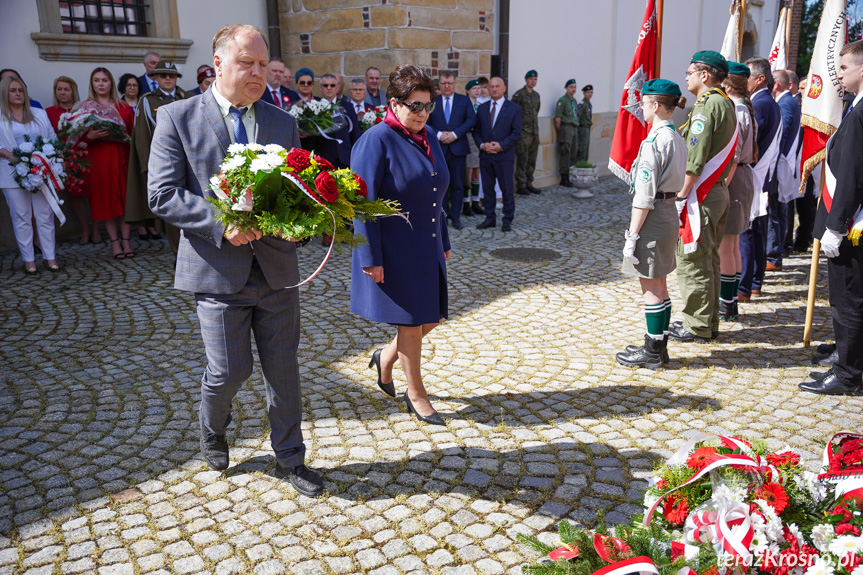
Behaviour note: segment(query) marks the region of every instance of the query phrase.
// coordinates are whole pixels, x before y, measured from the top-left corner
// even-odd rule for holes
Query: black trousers
[[[797,251],[806,251],[812,243],[812,234],[817,206],[817,200],[814,194],[814,177],[810,177],[807,181],[804,195],[786,204],[787,214],[787,228],[784,246],[792,246]],[[793,226],[795,211],[799,219],[799,223],[795,240]]]
[[[461,213],[464,195],[464,175],[466,172],[466,156],[460,156],[456,155],[451,152],[451,147],[447,146],[444,156],[450,175],[450,181],[449,186],[444,203],[444,209],[453,222],[459,222]]]
[[[828,259],[829,298],[837,347],[838,359],[833,366],[833,371],[842,383],[860,385],[863,377],[863,305],[863,244],[854,247],[846,237],[840,245],[839,255],[835,258]]]

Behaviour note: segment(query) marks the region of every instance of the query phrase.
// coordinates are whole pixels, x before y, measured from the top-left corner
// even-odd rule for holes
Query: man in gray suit
[[[301,146],[294,118],[259,101],[265,87],[268,52],[266,37],[258,28],[244,24],[221,27],[212,41],[217,80],[205,94],[160,107],[149,160],[148,202],[154,214],[182,230],[176,265],[175,288],[195,293],[207,363],[202,380],[200,413],[201,447],[205,460],[215,470],[225,470],[230,462],[225,433],[231,419],[231,401],[252,371],[251,331],[254,335],[265,383],[272,447],[276,456],[276,476],[287,479],[299,493],[312,497],[323,493],[323,479],[304,465],[305,448],[301,431],[302,405],[297,358],[300,319],[298,289],[284,289],[299,282],[295,243],[277,237],[262,237],[260,230],[227,229],[215,219],[207,182],[218,171],[231,143],[279,144],[287,149]]]

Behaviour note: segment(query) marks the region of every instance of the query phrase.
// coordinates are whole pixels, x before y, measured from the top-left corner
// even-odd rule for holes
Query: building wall
[[[379,67],[384,77],[399,64],[417,64],[436,76],[442,69],[457,72],[459,91],[471,78],[489,74],[494,38],[494,0],[390,0],[374,2],[370,0],[280,0],[281,45],[284,61],[294,71],[302,67],[310,67],[318,77],[325,73],[341,74],[348,78],[364,76],[366,69],[371,66]]]
[[[509,94],[523,86],[523,74],[530,69],[538,70],[537,89],[542,96],[541,121],[544,125],[536,177],[539,186],[558,182],[556,146],[552,121],[557,99],[563,95],[566,79],[575,78],[579,86],[579,99],[583,85],[592,84],[594,88],[593,106],[594,114],[589,160],[608,175],[607,165],[622,88],[629,68],[645,9],[645,0],[608,0],[601,2],[586,0],[541,0],[542,11],[537,9],[540,4],[532,0],[510,0]],[[665,0],[664,28],[660,76],[678,82],[685,91],[684,74],[693,53],[705,49],[719,50],[728,21],[730,1],[721,0]],[[754,51],[766,56],[772,41],[778,13],[778,0],[751,0],[749,14],[752,23],[759,31]],[[680,124],[686,117],[679,111],[675,117]]]

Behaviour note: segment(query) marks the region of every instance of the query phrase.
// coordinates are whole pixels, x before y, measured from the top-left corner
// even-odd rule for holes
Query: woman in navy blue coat
[[[390,396],[396,397],[392,374],[394,363],[400,361],[408,383],[404,398],[408,410],[423,422],[446,425],[430,402],[422,381],[420,370],[422,338],[448,316],[446,261],[451,253],[446,222],[441,207],[449,182],[449,174],[441,148],[433,130],[425,126],[433,106],[434,83],[425,72],[415,66],[403,65],[392,72],[387,93],[388,110],[385,121],[371,128],[357,141],[352,151],[351,168],[367,182],[369,199],[390,199],[399,201],[403,213],[409,214],[409,223],[398,217],[381,218],[374,222],[354,222],[355,232],[366,237],[368,244],[354,249],[352,265],[351,311],[373,321],[397,325],[397,335],[388,346],[374,351],[369,367],[377,366],[379,387]]]

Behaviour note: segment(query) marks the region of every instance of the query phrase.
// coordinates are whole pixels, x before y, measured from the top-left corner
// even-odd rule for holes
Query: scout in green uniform
[[[693,251],[685,248],[683,239],[678,240],[677,255],[677,275],[683,306],[683,321],[671,324],[670,339],[681,341],[708,341],[718,336],[719,330],[718,305],[721,281],[719,248],[724,232],[729,206],[729,193],[724,180],[730,171],[731,163],[722,168],[724,158],[720,158],[715,172],[721,172],[713,185],[699,203],[700,233]],[[722,54],[712,51],[702,51],[694,54],[686,74],[687,87],[697,98],[687,122],[680,130],[688,149],[685,184],[678,195],[678,212],[683,213],[688,195],[698,193],[694,186],[708,163],[726,149],[734,136],[737,122],[735,106],[719,84],[727,77],[729,66]]]
[[[575,79],[569,79],[565,84],[566,94],[559,99],[556,105],[555,117],[554,121],[558,137],[559,161],[559,168],[561,176],[561,185],[567,187],[574,187],[569,178],[570,167],[576,163],[576,156],[578,145],[578,129],[579,123],[577,109],[577,103],[574,97],[577,87]]]
[[[675,255],[679,225],[675,200],[684,183],[688,149],[671,120],[674,109],[686,105],[678,84],[667,80],[655,79],[645,83],[641,93],[644,118],[652,127],[647,137],[642,143],[632,169],[631,181],[632,205],[631,223],[625,233],[622,273],[639,277],[644,302],[647,327],[644,346],[631,346],[616,355],[617,362],[625,366],[658,369],[668,362],[667,345],[671,312],[671,301],[668,294],[666,276],[672,272],[676,265]]]
[[[525,76],[525,86],[517,91],[510,100],[522,108],[522,130],[520,138],[516,146],[516,169],[515,173],[516,187],[516,193],[526,195],[530,193],[539,194],[540,190],[533,186],[534,173],[539,143],[538,115],[540,108],[540,94],[534,90],[537,82],[537,70],[529,70]]]
[[[578,149],[576,157],[577,162],[587,162],[589,154],[590,135],[592,124],[592,106],[591,101],[593,93],[593,86],[589,84],[582,89],[583,95],[583,100],[578,106],[579,127],[578,130]]]
[[[151,144],[156,122],[157,111],[158,107],[192,96],[176,85],[177,80],[181,75],[173,63],[164,61],[158,64],[153,76],[160,88],[146,94],[139,100],[132,137],[127,184],[127,196],[125,214],[125,221],[134,226],[139,226],[139,236],[144,225],[152,227],[156,222],[158,228],[164,229],[175,255],[179,244],[179,230],[155,218],[148,205],[147,179],[148,175],[148,163]],[[151,235],[151,239],[159,239],[160,235]]]

